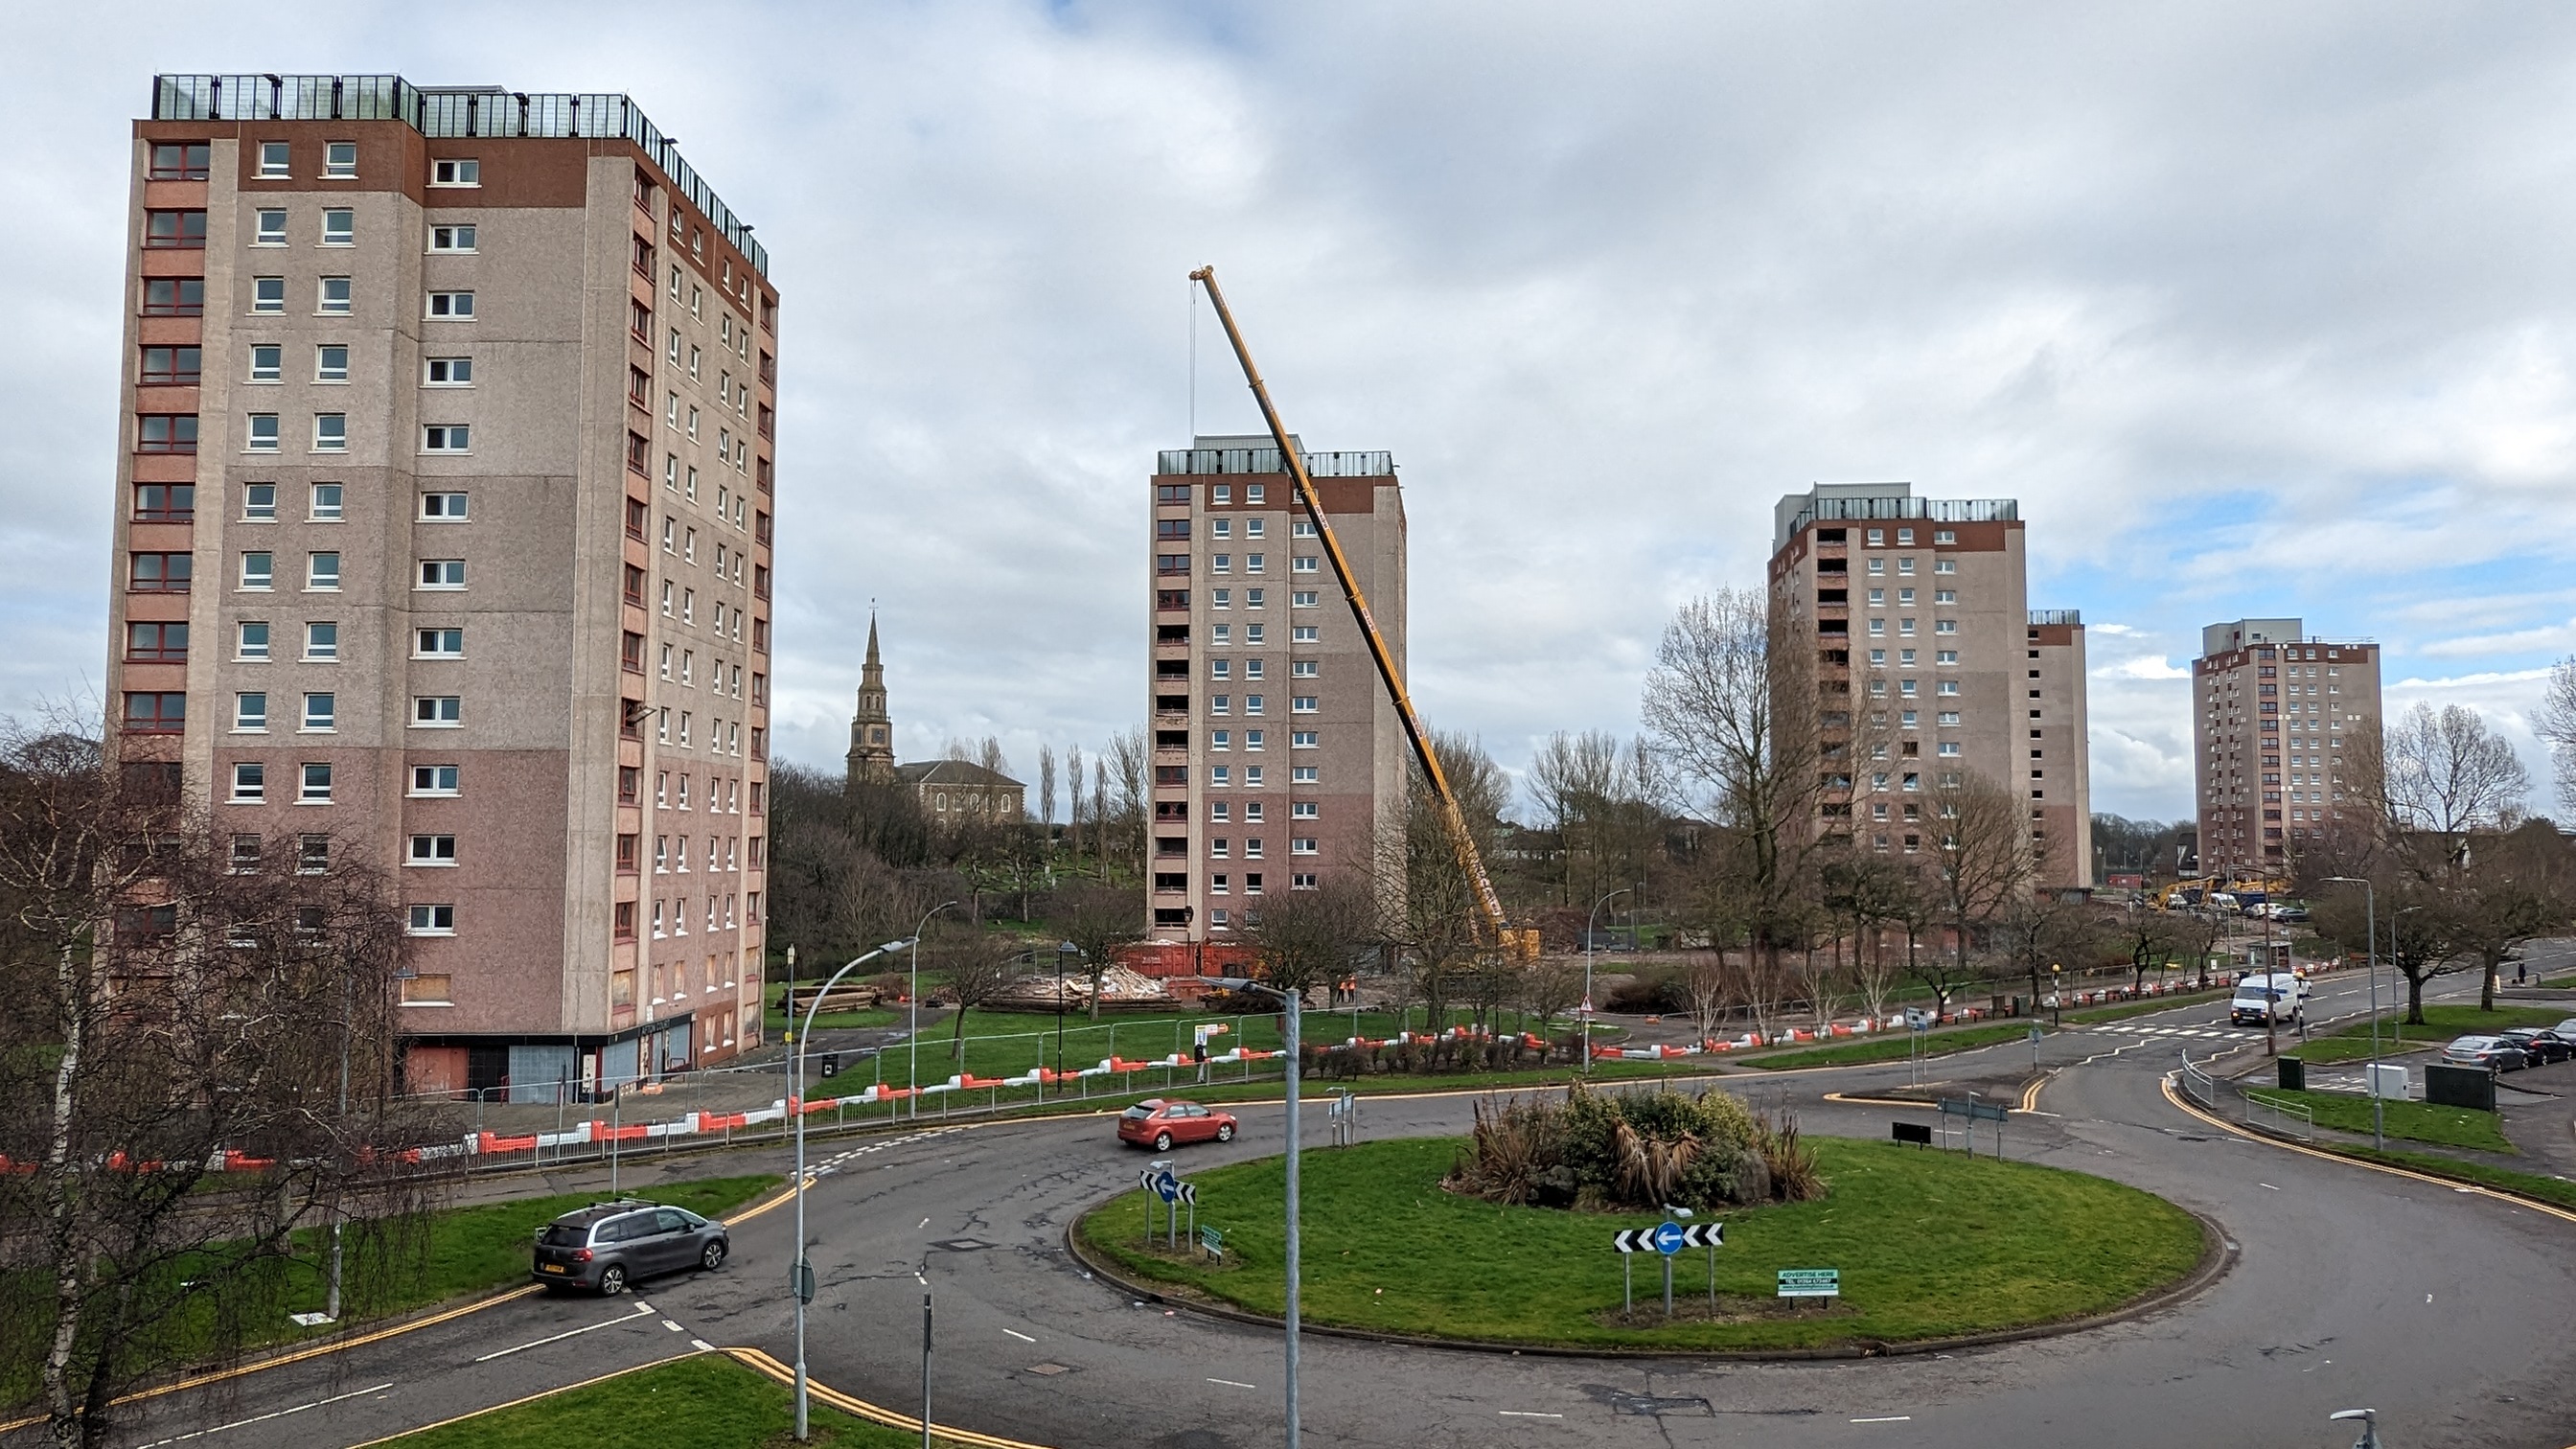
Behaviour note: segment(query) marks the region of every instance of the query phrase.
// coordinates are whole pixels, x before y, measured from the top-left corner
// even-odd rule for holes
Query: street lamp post
[[[1218,983],[1229,990],[1255,990],[1283,1001],[1285,1008],[1285,1101],[1286,1105],[1285,1216],[1285,1343],[1284,1356],[1285,1378],[1286,1449],[1299,1449],[1299,1415],[1300,1266],[1301,1262],[1300,1217],[1300,1086],[1302,990],[1282,990],[1245,978],[1221,978]]]
[[[797,1089],[785,1103],[795,1122],[795,1257],[791,1266],[791,1293],[795,1301],[796,1354],[795,1359],[795,1435],[800,1442],[808,1438],[808,1384],[806,1362],[806,1304],[811,1295],[812,1272],[806,1256],[805,1193],[806,1184],[805,1115],[802,1109],[803,1054],[814,1016],[842,976],[870,960],[918,941],[892,941],[863,953],[835,971],[818,993],[795,1032],[790,1054]]]
[[[909,1116],[917,1120],[919,1093],[918,1071],[919,1007],[918,974],[918,941],[930,918],[958,903],[952,900],[934,908],[922,917],[909,941],[911,950],[909,995],[910,1003],[910,1021],[908,1035],[909,1064],[907,1086],[911,1089]]]
[[[1594,935],[1593,924],[1602,906],[1621,895],[1630,894],[1631,888],[1622,887],[1603,896],[1597,901],[1588,915],[1585,936],[1585,987],[1582,1008],[1582,1073],[1588,1076],[1592,1069],[1592,1055],[1590,1045],[1590,1029],[1594,1011],[1593,991]]]
[[[2371,882],[2364,878],[2330,877],[2329,882],[2363,884],[2365,891],[2366,921],[2366,968],[2369,982],[2371,1025],[2371,1046],[2369,1087],[2373,1108],[2375,1149],[2384,1150],[2384,1109],[2378,1075],[2379,1059],[2378,1017],[2379,1013],[2376,972],[2375,891]]]

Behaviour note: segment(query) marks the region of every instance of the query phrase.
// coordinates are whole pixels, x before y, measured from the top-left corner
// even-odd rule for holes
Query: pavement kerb
[[[2295,1153],[2495,1199],[2514,1206],[2527,1208],[2576,1224],[2576,1211],[2509,1189],[2495,1187],[2465,1177],[2376,1162],[2342,1152],[2300,1144],[2256,1127],[2233,1123],[2190,1102],[2176,1091],[2170,1073],[2159,1084],[2168,1102],[2198,1120],[2239,1137]]]
[[[1867,1359],[1945,1352],[2068,1335],[2139,1319],[2193,1297],[2215,1283],[2237,1261],[2239,1250],[2216,1221],[2195,1211],[2205,1242],[2201,1258],[2184,1278],[2103,1313],[2020,1328],[1899,1343],[1869,1340],[1842,1345],[1798,1349],[1744,1350],[1552,1345],[1447,1338],[1302,1322],[1301,1332],[1374,1343],[1501,1355],[1600,1360],[1640,1359],[1764,1363]],[[1081,1242],[1078,1227],[1099,1205],[1072,1220],[1065,1230],[1066,1251],[1096,1279],[1132,1298],[1234,1323],[1274,1330],[1284,1328],[1283,1320],[1192,1296],[1173,1296],[1168,1285],[1160,1287],[1127,1277]]]

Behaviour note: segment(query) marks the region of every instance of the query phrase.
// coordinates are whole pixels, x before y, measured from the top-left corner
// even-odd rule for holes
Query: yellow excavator
[[[1435,793],[1441,816],[1462,870],[1474,888],[1483,919],[1483,943],[1515,961],[1535,960],[1539,950],[1539,932],[1509,924],[1427,731],[1417,713],[1323,507],[1304,460],[1295,447],[1220,290],[1212,265],[1192,271],[1190,278],[1204,290],[1226,334],[1317,537],[1321,542],[1338,584],[1362,632],[1421,769]]]

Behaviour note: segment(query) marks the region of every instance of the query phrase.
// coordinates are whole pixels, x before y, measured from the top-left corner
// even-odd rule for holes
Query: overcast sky
[[[95,690],[102,679],[129,133],[155,71],[398,72],[417,83],[629,92],[767,244],[783,299],[777,736],[787,757],[833,765],[843,751],[871,598],[881,611],[901,755],[992,733],[1030,779],[1039,742],[1092,749],[1144,709],[1148,472],[1191,428],[1187,270],[1214,261],[1290,422],[1314,448],[1394,451],[1412,525],[1411,682],[1430,721],[1474,733],[1513,769],[1553,729],[1633,730],[1639,681],[1675,603],[1718,585],[1759,583],[1773,499],[1817,480],[1909,479],[1930,495],[2021,499],[2034,607],[2080,607],[2091,630],[2093,807],[2169,819],[2191,809],[2187,665],[2206,622],[2303,615],[2314,633],[2383,642],[2392,704],[2468,702],[2544,761],[2523,722],[2548,662],[2576,648],[2576,267],[2576,11],[2563,6],[1012,4],[942,4],[25,6],[7,22],[17,63],[0,101],[14,205],[0,215],[14,343],[0,352],[2,710]],[[1196,394],[1201,431],[1254,430],[1258,418],[1203,325]]]

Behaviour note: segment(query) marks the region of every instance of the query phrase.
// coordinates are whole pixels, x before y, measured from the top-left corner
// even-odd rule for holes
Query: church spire
[[[869,632],[847,762],[849,788],[865,783],[885,783],[893,780],[895,761],[875,613],[872,606]]]

